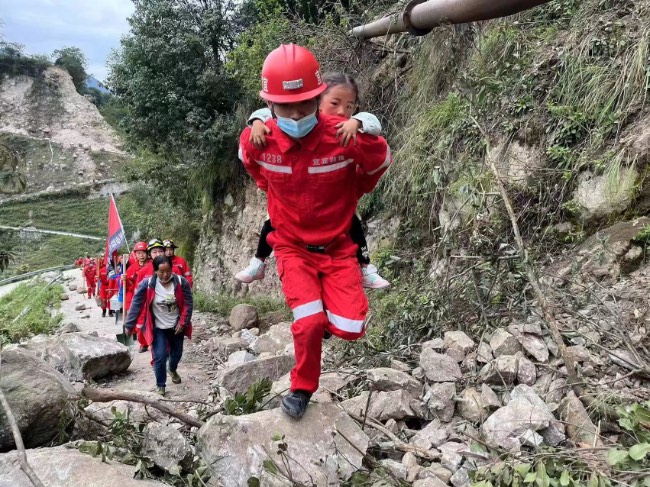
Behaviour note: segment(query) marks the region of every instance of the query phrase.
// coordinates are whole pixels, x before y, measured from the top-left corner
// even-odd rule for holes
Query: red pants
[[[368,303],[362,287],[361,274],[356,257],[357,246],[347,237],[327,248],[326,253],[315,253],[284,239],[273,231],[268,239],[273,247],[287,305],[292,309],[294,320],[291,328],[293,332],[296,364],[291,373],[291,390],[302,390],[312,393],[318,389],[321,366],[322,340],[325,330],[341,338],[348,340],[355,340],[365,335],[365,319],[368,309]]]
[[[86,282],[88,294],[88,298],[90,298],[94,296],[96,291],[96,280],[86,278]]]

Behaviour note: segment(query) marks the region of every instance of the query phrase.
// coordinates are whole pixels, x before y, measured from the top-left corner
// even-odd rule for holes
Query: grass
[[[38,281],[21,284],[10,293],[0,298],[0,343],[15,343],[34,335],[52,333],[58,326],[62,319],[62,314],[52,312],[60,306],[60,297],[63,292],[63,288],[59,283],[48,286],[45,282]],[[13,322],[24,310],[28,310],[18,320]]]

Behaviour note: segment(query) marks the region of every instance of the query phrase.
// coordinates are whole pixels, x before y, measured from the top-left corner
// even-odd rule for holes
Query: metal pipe
[[[551,1],[549,0],[431,0],[424,2],[420,0],[413,0],[405,7],[404,11],[352,29],[351,33],[356,37],[366,39],[389,34],[407,31],[414,35],[423,35],[429,33],[435,27],[445,24],[455,24],[486,20],[511,15]]]

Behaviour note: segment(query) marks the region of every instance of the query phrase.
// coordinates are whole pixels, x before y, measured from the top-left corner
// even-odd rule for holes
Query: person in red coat
[[[176,369],[182,357],[184,337],[191,338],[192,330],[191,320],[193,309],[193,297],[189,283],[184,277],[173,274],[171,259],[163,254],[153,259],[154,274],[141,282],[133,298],[132,303],[124,324],[127,333],[134,333],[137,321],[143,323],[142,329],[148,345],[152,347],[153,362],[157,392],[164,396],[166,387],[167,371],[167,361],[172,382],[176,384],[181,383],[181,378]]]
[[[172,264],[172,269],[175,274],[185,277],[188,281],[191,287],[193,287],[193,278],[191,269],[189,265],[186,260],[182,257],[175,255],[175,250],[177,247],[174,242],[170,239],[165,239],[163,243],[165,247],[165,255],[171,258]]]
[[[125,274],[123,275],[124,295],[124,316],[126,316],[131,307],[132,298],[137,288],[139,271],[148,263],[147,248],[147,243],[143,241],[137,243],[134,247],[134,251],[136,261],[127,266]],[[148,349],[143,333],[137,333],[137,338],[140,345],[140,352],[146,352]]]
[[[109,293],[110,283],[108,277],[108,271],[104,261],[103,261],[99,271],[99,296],[101,300],[102,317],[105,317],[108,306],[108,302],[110,298]]]
[[[292,326],[296,363],[291,373],[291,392],[281,400],[282,411],[295,418],[302,417],[319,383],[323,336],[326,332],[347,340],[354,340],[364,336],[368,302],[364,293],[356,255],[357,247],[350,238],[350,222],[357,206],[360,188],[371,190],[393,161],[390,150],[384,138],[363,133],[357,135],[356,144],[342,145],[337,135],[338,126],[346,118],[318,113],[318,98],[327,88],[321,77],[319,63],[310,51],[299,45],[282,45],[267,56],[262,69],[262,90],[259,95],[269,103],[274,118],[265,122],[270,131],[266,137],[266,147],[256,147],[251,139],[251,129],[246,127],[240,138],[240,158],[260,189],[267,191],[268,209],[275,231],[269,234],[268,240],[275,254],[285,300],[295,316]]]
[[[95,260],[91,258],[88,262],[84,267],[84,276],[86,281],[88,296],[88,298],[95,296],[97,281],[97,269],[95,264]]]

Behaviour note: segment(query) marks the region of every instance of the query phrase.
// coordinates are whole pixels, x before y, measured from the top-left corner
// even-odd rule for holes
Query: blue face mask
[[[317,124],[318,120],[316,116],[316,112],[296,121],[290,118],[286,118],[277,116],[277,125],[284,133],[291,137],[299,139],[309,134]]]

